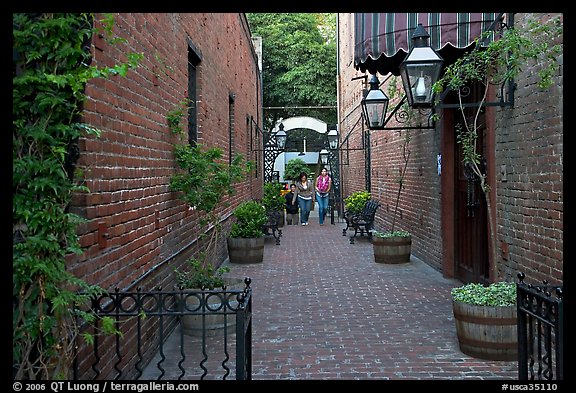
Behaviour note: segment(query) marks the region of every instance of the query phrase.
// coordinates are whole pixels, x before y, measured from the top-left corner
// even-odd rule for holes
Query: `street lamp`
[[[428,40],[430,36],[420,23],[419,23],[412,36],[413,46],[405,60],[400,65],[400,72],[409,105],[414,108],[429,108],[433,106],[433,95],[432,86],[439,78],[443,63],[443,59],[438,54],[435,50],[428,45]]]
[[[270,131],[268,132],[262,132],[258,127],[257,130],[263,135],[264,149],[259,149],[253,148],[250,150],[255,151],[277,150],[281,151],[284,150],[287,138],[287,134],[284,130],[284,126],[282,122],[279,125],[279,130],[275,132]]]
[[[279,149],[284,149],[286,144],[287,136],[286,132],[284,131],[284,127],[283,123],[279,123],[279,129],[275,134],[276,144]]]
[[[339,139],[338,138],[338,133],[336,129],[332,129],[328,132],[327,136],[329,147],[332,150],[334,150],[338,148]]]
[[[284,126],[281,121],[278,125],[278,131],[274,132],[271,130],[266,132],[262,131],[254,119],[251,117],[250,136],[251,145],[250,146],[252,152],[263,152],[264,176],[264,182],[269,183],[274,181],[274,166],[276,158],[284,151],[288,134],[284,130]],[[263,148],[259,149],[252,147],[253,133],[254,129],[263,136]]]
[[[438,81],[442,69],[443,59],[428,44],[429,35],[420,23],[412,35],[413,46],[408,55],[399,67],[405,94],[387,117],[386,112],[388,108],[389,99],[383,91],[379,89],[379,82],[377,76],[373,75],[370,81],[371,88],[361,103],[363,115],[370,130],[419,129],[435,129],[433,114],[434,108],[432,85]],[[385,126],[394,115],[398,123],[403,123],[405,118],[403,104],[407,101],[411,108],[431,108],[428,115],[428,125],[408,126],[404,125],[389,127]]]
[[[379,87],[379,81],[376,75],[374,73],[369,83],[370,83],[371,88],[366,96],[362,100],[361,105],[368,128],[372,130],[383,130],[386,122],[386,113],[389,101],[389,99],[383,91]]]
[[[329,153],[324,147],[319,153],[321,161],[321,162],[323,165],[327,165],[328,161],[328,157]]]

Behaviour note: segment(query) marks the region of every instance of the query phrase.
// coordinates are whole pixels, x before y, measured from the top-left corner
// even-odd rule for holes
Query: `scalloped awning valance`
[[[354,67],[362,72],[379,73],[383,75],[390,73],[399,76],[399,66],[406,56],[412,46],[411,34],[420,22],[430,35],[429,44],[445,59],[445,64],[449,64],[471,47],[475,38],[479,36],[485,31],[493,29],[494,21],[503,17],[504,13],[355,13],[355,36]]]

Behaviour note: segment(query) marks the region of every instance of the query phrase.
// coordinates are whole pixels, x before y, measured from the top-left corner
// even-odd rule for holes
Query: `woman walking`
[[[300,219],[301,225],[305,226],[308,225],[308,221],[312,205],[316,201],[314,200],[315,196],[313,184],[308,179],[306,173],[301,172],[297,180],[296,185],[296,189],[294,194],[293,201],[297,201],[298,205],[300,209]]]
[[[316,178],[315,182],[315,186],[316,198],[318,202],[319,212],[319,224],[324,226],[324,220],[328,210],[329,194],[331,187],[331,179],[326,168],[322,168],[320,175]]]

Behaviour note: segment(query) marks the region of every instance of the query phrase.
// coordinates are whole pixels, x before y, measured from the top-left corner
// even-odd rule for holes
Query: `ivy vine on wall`
[[[88,191],[80,182],[80,174],[74,169],[79,153],[77,142],[80,137],[90,134],[98,135],[98,130],[80,122],[85,85],[91,78],[107,78],[117,75],[125,76],[128,70],[135,67],[142,55],[129,54],[127,62],[111,67],[91,67],[91,41],[95,31],[93,14],[45,13],[14,13],[13,18],[13,373],[14,379],[63,379],[68,377],[78,330],[75,320],[79,316],[90,322],[94,318],[90,313],[81,311],[74,305],[84,305],[90,296],[103,292],[101,288],[90,285],[67,272],[65,261],[67,254],[81,253],[76,228],[83,219],[68,210],[73,193]],[[108,16],[102,21],[102,34],[112,40],[113,17]],[[103,325],[107,331],[113,331],[114,325],[104,319]],[[85,335],[88,342],[93,338],[89,335]]]

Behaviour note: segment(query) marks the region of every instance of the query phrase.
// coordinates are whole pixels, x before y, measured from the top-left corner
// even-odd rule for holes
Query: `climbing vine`
[[[485,169],[482,164],[482,158],[477,151],[478,143],[478,132],[483,126],[480,122],[480,115],[484,109],[483,105],[486,101],[489,85],[501,84],[516,79],[526,66],[532,66],[536,73],[536,83],[539,88],[546,89],[552,85],[554,77],[561,65],[560,58],[563,52],[562,45],[556,42],[563,32],[561,19],[557,17],[549,20],[528,20],[525,27],[505,29],[497,39],[485,44],[492,32],[486,32],[475,40],[474,50],[462,57],[446,68],[444,75],[433,87],[434,93],[440,93],[446,89],[456,92],[463,120],[463,124],[457,126],[457,142],[462,146],[463,162],[473,173],[479,181],[481,189],[486,201],[491,243],[492,260],[496,262],[496,238],[489,194],[490,190]],[[477,83],[483,87],[483,95],[476,111],[471,116],[467,116],[462,91],[473,84]]]
[[[81,183],[82,174],[74,167],[80,152],[77,143],[81,136],[99,134],[98,130],[80,122],[85,85],[91,78],[108,78],[116,75],[125,76],[130,68],[136,67],[141,55],[129,54],[126,62],[112,67],[91,66],[91,40],[96,31],[93,14],[45,13],[14,13],[13,18],[13,375],[15,379],[64,379],[70,371],[75,341],[78,334],[77,316],[92,322],[94,316],[74,306],[84,304],[92,296],[103,291],[99,287],[90,285],[66,271],[67,255],[82,253],[75,229],[83,219],[69,211],[73,193],[88,191]],[[112,41],[113,18],[107,15],[97,32]],[[114,331],[111,322],[104,319],[103,324],[107,331]],[[91,341],[91,336],[86,334],[85,339]]]

